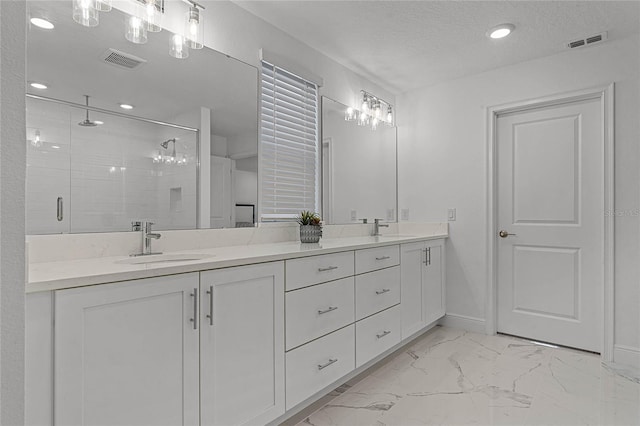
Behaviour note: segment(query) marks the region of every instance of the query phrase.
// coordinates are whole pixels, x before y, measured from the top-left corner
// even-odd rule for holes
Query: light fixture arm
[[[202,9],[204,10],[205,8],[204,6],[197,2],[192,0],[182,0],[187,4],[191,6],[189,7],[193,7],[197,8]]]

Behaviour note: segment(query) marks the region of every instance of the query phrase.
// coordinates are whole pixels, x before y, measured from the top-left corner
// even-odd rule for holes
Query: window
[[[262,61],[261,117],[261,177],[262,183],[261,212],[261,221],[289,220],[294,218],[303,210],[319,211],[319,167],[317,85],[269,63]]]

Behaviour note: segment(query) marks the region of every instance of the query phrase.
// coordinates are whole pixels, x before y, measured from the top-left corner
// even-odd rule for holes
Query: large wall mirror
[[[72,20],[72,1],[27,2],[29,17],[46,17],[56,28],[48,30],[30,25],[27,46],[27,234],[129,231],[133,220],[152,220],[158,230],[215,227],[253,226],[257,209],[258,127],[258,70],[252,66],[210,49],[190,50],[189,58],[177,59],[169,55],[172,33],[165,30],[159,33],[148,33],[146,44],[134,44],[126,40],[125,31],[128,15],[115,9],[101,14],[98,27],[86,28]],[[203,145],[210,148],[211,158],[200,158]],[[211,198],[205,207],[202,203],[204,190]],[[34,88],[30,83],[43,83],[47,89]],[[133,109],[122,109],[121,104],[132,105]],[[206,177],[200,170],[211,169]]]
[[[326,223],[337,224],[354,223],[367,218],[371,223],[376,217],[385,221],[396,221],[397,202],[396,165],[396,127],[381,124],[375,131],[369,126],[360,126],[354,121],[345,121],[347,106],[326,97],[322,97],[322,153],[323,175],[323,216]]]

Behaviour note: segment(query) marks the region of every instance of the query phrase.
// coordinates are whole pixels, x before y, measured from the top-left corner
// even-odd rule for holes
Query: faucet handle
[[[140,221],[132,221],[131,224],[132,228],[131,230],[135,232],[138,232],[142,230],[142,222]]]
[[[362,221],[363,224],[367,224],[368,223],[368,219],[366,218],[360,218],[362,219],[357,219],[358,221]]]

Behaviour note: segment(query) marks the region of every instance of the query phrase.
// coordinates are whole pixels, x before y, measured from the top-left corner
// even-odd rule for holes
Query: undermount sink
[[[179,262],[200,260],[216,256],[209,254],[161,254],[157,255],[147,255],[132,257],[114,262],[120,264],[127,264],[131,265],[144,264],[156,263]]]
[[[389,234],[385,235],[379,235],[376,237],[381,238],[414,238],[418,236],[414,235],[396,234]]]

